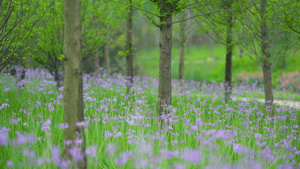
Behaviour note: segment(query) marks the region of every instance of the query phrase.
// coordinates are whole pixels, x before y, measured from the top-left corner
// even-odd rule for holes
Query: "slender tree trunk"
[[[55,69],[54,75],[54,79],[57,84],[56,87],[57,85],[57,89],[58,89],[63,86],[63,77],[59,72],[58,67],[56,71]]]
[[[99,66],[100,62],[99,64],[100,61],[99,54],[100,53],[96,52],[94,54],[94,74],[95,78],[99,78],[99,74],[100,76],[99,72],[100,64]],[[92,2],[94,9],[94,11],[98,10],[96,8],[96,0],[93,0]],[[93,13],[93,17],[96,17],[95,14],[96,13]]]
[[[233,18],[231,10],[230,12],[228,12],[227,24],[226,43],[226,54],[225,73],[225,101],[228,102],[232,93],[232,60],[233,42],[232,36]],[[231,9],[232,5],[232,1],[226,1],[224,2],[227,8],[227,9]]]
[[[27,70],[30,69],[31,65],[31,62],[30,57],[26,57],[26,68]]]
[[[83,156],[82,160],[76,162],[76,168],[85,169],[87,164],[86,162],[86,158],[84,154],[85,150],[85,139],[84,128],[76,125],[77,122],[84,122],[83,91],[82,68],[81,33],[81,0],[64,0],[64,37],[63,50],[65,58],[64,61],[64,89],[63,93],[64,113],[64,121],[68,124],[68,128],[64,129],[64,141],[72,140],[72,141],[78,138],[82,140],[82,141],[79,145],[80,150]],[[71,156],[68,152],[70,148],[74,148],[78,145],[72,144],[64,144],[64,151],[63,155],[64,159],[71,159]]]
[[[184,72],[185,69],[184,68],[185,51],[186,37],[186,22],[181,22],[180,25],[180,51],[179,68],[179,77],[180,87],[182,87],[184,79],[185,79]],[[183,12],[180,18],[180,19],[184,19],[186,18],[186,14],[187,13]]]
[[[99,60],[99,54],[100,53],[96,52],[94,54],[94,74],[95,78],[98,78],[99,76],[99,69],[100,67],[99,62],[100,58]]]
[[[127,22],[127,26],[126,41],[126,54],[127,74],[127,94],[130,94],[130,90],[133,84],[133,60],[132,43],[132,27],[133,23],[132,19],[133,11],[132,6],[129,7]],[[132,0],[129,0],[129,2],[130,6],[132,4]]]
[[[268,34],[268,30],[266,18],[266,12],[267,14],[266,8],[267,4],[267,0],[261,0],[261,41],[262,39],[261,45],[262,53],[264,58],[262,62],[263,70],[264,84],[265,98],[266,106],[266,110],[267,114],[273,116],[273,111],[274,113],[273,106],[273,100],[272,81],[272,76],[271,78],[272,73],[270,60],[269,60],[271,56],[270,57],[270,53],[269,49],[270,49]]]
[[[159,118],[160,125],[164,124],[162,118],[161,120],[161,115],[168,113],[170,111],[166,108],[171,104],[172,100],[171,95],[172,90],[171,85],[171,62],[172,40],[172,21],[173,5],[165,0],[166,1],[161,1],[160,6],[160,37],[159,48],[160,52],[159,67],[159,77],[158,98],[158,105],[157,103],[158,108],[157,111]]]
[[[109,52],[110,44],[107,42],[105,45],[104,53],[105,65],[106,76],[109,77],[110,75],[110,55],[109,57],[110,53]]]

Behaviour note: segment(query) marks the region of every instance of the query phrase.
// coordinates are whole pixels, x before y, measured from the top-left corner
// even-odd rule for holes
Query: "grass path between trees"
[[[274,103],[279,105],[282,106],[288,106],[292,108],[294,108],[298,110],[300,110],[300,102],[295,101],[279,100],[274,100]],[[264,99],[251,98],[245,97],[235,97],[234,96],[233,101],[245,101],[252,100],[262,103],[266,102],[265,101]]]

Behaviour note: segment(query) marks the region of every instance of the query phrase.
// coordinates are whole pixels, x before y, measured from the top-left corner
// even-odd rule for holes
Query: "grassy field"
[[[285,107],[275,107],[275,115],[273,119],[266,116],[263,105],[253,101],[249,102],[230,102],[226,105],[221,94],[223,87],[219,84],[203,84],[195,81],[187,82],[180,92],[177,81],[173,80],[173,100],[170,114],[163,117],[168,123],[161,129],[157,127],[156,112],[157,90],[157,79],[142,77],[134,79],[136,83],[134,89],[136,95],[134,102],[125,95],[125,78],[119,75],[108,79],[103,78],[95,79],[85,74],[84,79],[85,128],[87,149],[88,169],[99,168],[111,169],[118,168],[160,168],[164,169],[171,168],[179,169],[188,168],[222,169],[229,168],[257,169],[266,168],[270,169],[294,167],[298,167],[300,163],[300,151],[299,136],[300,116],[299,111]],[[2,93],[0,97],[1,102],[0,115],[0,168],[36,168],[47,169],[62,168],[69,163],[61,160],[61,154],[63,143],[63,114],[62,95],[55,87],[50,75],[39,70],[27,74],[28,78],[23,88],[17,89],[14,80],[9,76],[2,75],[0,87]],[[238,86],[235,94],[254,91],[250,86]],[[70,153],[76,159],[82,156],[78,154]],[[198,98],[197,94],[206,94]],[[287,93],[291,91],[283,91]]]
[[[191,46],[186,48],[185,67],[186,68],[185,72],[186,80],[207,81],[211,82],[212,81],[220,82],[224,81],[225,59],[225,47],[220,45],[215,47],[214,54],[213,58],[211,55],[211,50],[208,46],[202,45],[204,46]],[[142,75],[147,74],[151,77],[158,77],[159,52],[156,48],[152,50],[147,50],[137,51],[135,59],[135,62],[139,69],[139,71]],[[245,51],[242,58],[238,57],[239,49],[235,48],[233,56],[233,66],[232,70],[233,76],[234,81],[237,74],[244,72],[253,72],[262,70],[257,63],[250,59],[250,58]],[[288,56],[286,59],[286,63],[287,67],[283,71],[289,72],[296,71],[300,71],[300,54],[298,51],[295,56]],[[174,45],[172,52],[172,64],[171,68],[172,74],[172,78],[178,79],[179,65],[179,48]],[[280,58],[275,68],[273,73],[273,77],[274,85],[278,84],[278,76],[282,74],[283,68],[282,70],[283,58]]]

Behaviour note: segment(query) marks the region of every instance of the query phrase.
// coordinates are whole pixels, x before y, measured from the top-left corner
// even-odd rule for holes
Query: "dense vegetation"
[[[184,87],[180,89],[178,81],[173,80],[173,101],[170,113],[163,117],[168,124],[161,130],[157,125],[156,105],[157,89],[157,79],[145,77],[136,77],[134,86],[135,96],[135,102],[126,94],[125,77],[117,74],[111,78],[101,77],[96,79],[87,74],[84,77],[84,90],[85,118],[84,122],[77,124],[85,126],[88,161],[89,168],[207,168],[246,168],[250,169],[269,168],[287,168],[300,165],[299,126],[299,111],[292,108],[276,106],[276,116],[271,118],[266,116],[263,104],[253,101],[232,101],[226,104],[220,94],[223,90],[222,84],[209,84],[193,81],[186,83]],[[22,166],[26,168],[65,168],[61,156],[64,129],[62,95],[56,88],[51,75],[43,70],[32,70],[27,74],[28,80],[17,83],[11,76],[4,75],[1,79],[1,108],[0,151],[2,155],[0,162],[0,168],[10,167],[15,168]],[[245,91],[249,93],[256,91],[255,87],[245,85],[236,87],[238,91],[234,93],[238,95]],[[77,148],[69,152],[78,160],[83,157],[76,153]],[[287,90],[280,93],[290,92]]]
[[[300,91],[299,45],[300,33],[298,15],[300,4],[297,0],[223,0],[217,1],[203,0],[18,0],[0,0],[0,168],[76,168],[80,169],[93,168],[154,168],[255,169],[267,168],[286,169],[300,167],[299,127]]]

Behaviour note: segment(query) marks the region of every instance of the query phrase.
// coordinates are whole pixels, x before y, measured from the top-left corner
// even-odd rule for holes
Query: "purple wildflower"
[[[83,160],[84,156],[84,153],[82,153],[80,148],[76,147],[69,149],[69,154],[76,160],[74,161],[79,161]]]
[[[12,168],[13,166],[13,162],[11,161],[7,161],[6,165],[8,168]]]
[[[122,137],[122,133],[120,131],[118,132],[114,135],[114,138],[118,137]]]
[[[201,159],[201,156],[199,151],[195,150],[184,150],[182,154],[181,153],[181,158],[184,160],[191,161],[189,162],[196,163],[200,163]]]
[[[174,169],[186,169],[186,165],[178,163],[174,164]]]
[[[54,146],[53,148],[52,146],[52,160],[55,165],[58,166],[60,165],[60,149]]]
[[[7,146],[8,140],[8,134],[6,130],[4,130],[4,126],[0,131],[0,144],[4,145],[2,146]]]
[[[105,140],[106,139],[110,138],[113,134],[109,131],[105,131],[104,138],[105,136]]]
[[[89,146],[86,150],[86,155],[88,155],[92,157],[96,157],[97,155],[97,150],[98,146],[96,145],[92,146]]]

